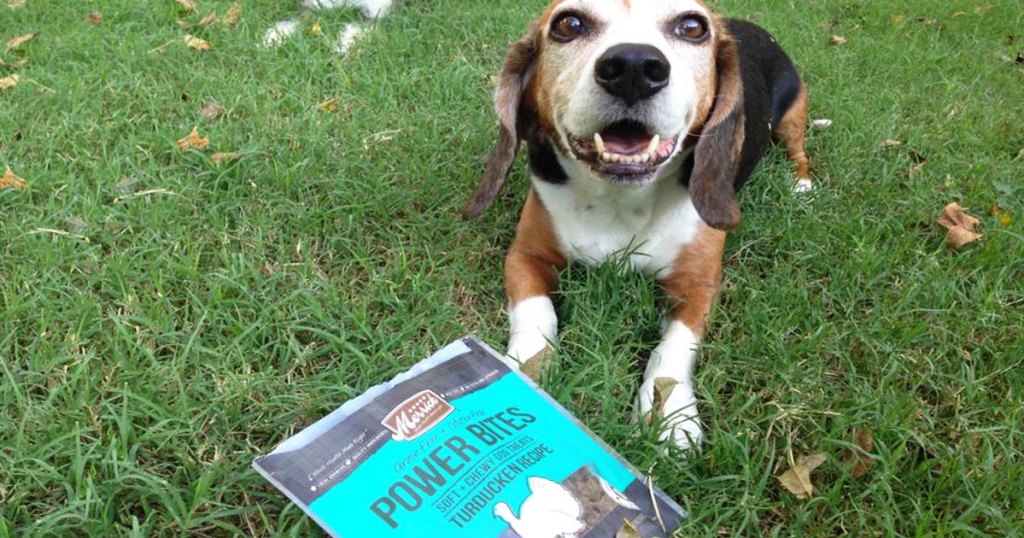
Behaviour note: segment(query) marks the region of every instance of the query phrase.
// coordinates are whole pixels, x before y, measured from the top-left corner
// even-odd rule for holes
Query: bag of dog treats
[[[685,515],[681,507],[648,481],[524,375],[509,367],[501,356],[473,337],[452,343],[392,381],[372,388],[254,461],[254,467],[333,536],[347,538],[377,537],[530,538],[667,537]]]

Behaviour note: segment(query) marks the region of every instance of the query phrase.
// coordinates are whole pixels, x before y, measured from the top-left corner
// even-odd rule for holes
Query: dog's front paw
[[[664,442],[671,442],[682,450],[699,449],[702,437],[702,431],[697,409],[697,401],[691,388],[671,377],[648,378],[640,387],[637,398],[638,415],[648,424],[656,424],[660,426],[659,439]]]

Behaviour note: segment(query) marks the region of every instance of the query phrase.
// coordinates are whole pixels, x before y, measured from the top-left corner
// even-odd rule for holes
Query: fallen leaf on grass
[[[623,518],[623,526],[616,532],[615,538],[643,538],[643,536],[629,519]]]
[[[199,28],[203,28],[210,25],[217,21],[218,17],[216,11],[211,11],[198,22],[195,26]]]
[[[26,0],[7,0],[7,6],[12,9],[22,7],[26,2]]]
[[[195,126],[192,131],[185,137],[177,141],[177,147],[182,150],[193,149],[204,149],[209,145],[209,141],[208,137],[200,137],[197,129]]]
[[[829,127],[834,123],[831,119],[817,119],[811,122],[811,126],[816,129],[824,129]]]
[[[242,13],[242,7],[238,4],[233,4],[228,10],[222,20],[222,24],[229,26],[235,25],[239,20]]]
[[[315,36],[313,37],[318,37],[322,36],[322,29],[321,24],[319,20],[315,20],[311,25],[308,31],[310,35]]]
[[[23,179],[15,175],[9,165],[6,168],[4,175],[0,179],[0,188],[10,188],[23,189],[27,187],[27,182]]]
[[[22,67],[27,61],[23,59],[19,60],[9,63],[4,60],[5,59],[0,58],[0,68],[10,68],[14,69]]]
[[[1010,226],[1013,222],[1012,216],[998,203],[993,203],[990,212],[991,215],[997,218],[1001,226],[1006,227]]]
[[[808,456],[801,456],[792,467],[777,478],[782,485],[799,499],[808,499],[813,495],[814,487],[810,477],[811,472],[823,463],[827,459],[827,455],[823,454],[817,454]]]
[[[215,164],[215,165],[220,166],[225,162],[236,162],[242,158],[234,152],[216,152],[211,155],[211,158]]]
[[[8,90],[16,86],[20,80],[20,76],[16,74],[13,74],[6,77],[0,79],[0,91]]]
[[[209,42],[203,39],[194,36],[190,34],[186,34],[183,39],[185,43],[188,47],[201,52],[204,51],[209,50],[213,47]]]
[[[900,146],[904,143],[902,141],[891,139],[887,139],[883,141],[882,146],[885,148],[891,148]]]
[[[7,41],[7,49],[10,50],[15,49],[19,47],[25,43],[35,38],[38,34],[38,32],[34,32],[32,33],[26,34],[12,38]]]
[[[830,39],[830,43],[834,45],[842,45],[848,43],[848,38],[838,35],[832,35]]]
[[[846,450],[843,455],[843,462],[849,466],[852,461],[851,475],[855,478],[860,478],[867,474],[875,464],[875,460],[868,454],[873,450],[873,434],[870,432],[860,431],[856,431],[854,437],[854,443],[857,449]]]
[[[213,120],[220,116],[224,111],[224,109],[218,105],[214,103],[208,103],[203,105],[200,109],[200,115],[204,118],[208,120]]]
[[[175,0],[175,2],[186,9],[191,10],[197,10],[197,5],[195,0]]]
[[[320,103],[317,106],[318,109],[324,112],[333,112],[337,110],[338,106],[338,98],[336,97]]]
[[[983,238],[983,235],[974,231],[975,227],[980,224],[980,220],[966,213],[961,205],[953,201],[945,207],[942,214],[938,217],[937,222],[948,230],[947,243],[948,246],[955,249],[960,249],[967,245]]]
[[[988,4],[975,9],[975,13],[980,16],[985,16],[989,10],[990,10],[995,6],[992,4]]]
[[[100,24],[102,21],[102,14],[98,11],[94,11],[89,13],[86,18],[86,22],[93,24]]]

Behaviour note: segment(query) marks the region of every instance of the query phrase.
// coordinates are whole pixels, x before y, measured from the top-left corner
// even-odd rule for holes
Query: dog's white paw
[[[807,178],[803,178],[798,180],[793,187],[793,192],[797,194],[809,192],[813,190],[813,185],[812,180]]]

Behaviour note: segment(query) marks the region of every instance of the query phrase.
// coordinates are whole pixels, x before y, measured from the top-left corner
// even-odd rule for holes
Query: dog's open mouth
[[[588,162],[597,173],[610,176],[627,177],[650,175],[673,154],[676,144],[675,139],[663,139],[640,122],[624,120],[612,123],[599,132],[593,134],[591,138],[570,138],[572,149],[577,159]]]

